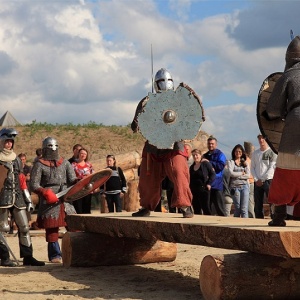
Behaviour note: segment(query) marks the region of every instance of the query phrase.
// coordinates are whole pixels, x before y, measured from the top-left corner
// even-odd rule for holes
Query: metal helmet
[[[155,90],[157,93],[163,91],[169,90],[170,89],[174,90],[174,85],[173,81],[172,76],[169,71],[168,71],[164,68],[160,68],[162,69],[158,70],[155,76],[154,82],[154,86]]]
[[[57,140],[51,137],[47,137],[43,140],[42,145],[42,157],[46,160],[57,160],[59,159],[58,148],[59,147],[58,144]]]
[[[286,57],[285,56],[286,63],[285,70],[289,69],[290,68],[295,64],[299,62],[300,62],[300,36],[296,36],[290,43],[288,47],[287,46]]]
[[[12,140],[13,142],[12,149],[14,145],[15,136],[16,137],[18,133],[14,128],[2,128],[0,131],[0,149],[2,150],[4,148],[4,144],[6,140]]]

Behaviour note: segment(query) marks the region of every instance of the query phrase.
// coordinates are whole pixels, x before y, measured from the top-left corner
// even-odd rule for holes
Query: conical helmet
[[[298,62],[300,62],[300,36],[296,36],[290,43],[288,47],[287,46],[286,57],[286,63],[285,70],[286,70],[292,67],[292,66]]]
[[[154,83],[155,90],[156,92],[165,91],[170,89],[174,89],[174,85],[173,81],[172,76],[170,73],[170,72],[163,68],[159,69],[161,70],[158,70],[155,76]]]

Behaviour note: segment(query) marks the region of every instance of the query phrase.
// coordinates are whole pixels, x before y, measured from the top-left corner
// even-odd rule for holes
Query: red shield
[[[64,199],[67,202],[69,202],[77,200],[89,194],[104,184],[110,177],[112,173],[112,169],[104,169],[99,171],[84,178],[77,183],[65,194]]]

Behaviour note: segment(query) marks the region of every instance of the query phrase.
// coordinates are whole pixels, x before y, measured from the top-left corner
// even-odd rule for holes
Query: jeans
[[[231,189],[232,197],[234,204],[234,217],[237,217],[248,218],[249,195],[249,184],[245,184],[238,187],[232,188]]]
[[[255,205],[254,210],[255,214],[255,218],[259,218],[264,219],[264,215],[263,206],[265,193],[267,197],[268,196],[270,185],[272,181],[273,180],[266,180],[260,187],[255,184],[254,187],[254,197]]]
[[[108,207],[109,212],[114,212],[114,204],[116,208],[116,212],[122,212],[122,199],[120,197],[120,193],[116,193],[118,194],[106,194],[106,199]]]
[[[55,258],[61,258],[62,254],[60,248],[58,240],[57,242],[48,242],[48,257],[49,261],[50,261]]]

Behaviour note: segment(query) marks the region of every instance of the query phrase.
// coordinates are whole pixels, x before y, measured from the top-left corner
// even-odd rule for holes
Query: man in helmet
[[[174,183],[174,190],[171,201],[171,206],[180,208],[184,217],[189,218],[193,217],[193,210],[191,205],[192,199],[192,195],[189,186],[189,171],[187,163],[187,159],[188,155],[183,142],[175,142],[173,149],[159,149],[146,141],[142,155],[142,161],[140,167],[140,177],[139,181],[140,203],[142,207],[139,211],[132,214],[133,217],[149,216],[151,211],[155,209],[161,198],[161,184],[166,175]],[[156,93],[161,93],[170,89],[174,89],[174,84],[171,74],[166,69],[162,68],[156,73],[154,85]],[[131,127],[134,133],[138,131],[138,115],[142,112],[147,100],[147,96],[139,102]]]
[[[27,215],[27,211],[29,212],[33,210],[33,206],[30,195],[26,185],[26,179],[22,171],[22,163],[19,157],[18,158],[13,149],[15,138],[17,134],[16,130],[12,128],[3,128],[0,132],[0,172],[1,176],[0,185],[0,231],[9,231],[10,227],[8,223],[8,212],[10,212],[13,217],[18,228],[18,234],[20,251],[20,255],[23,260],[23,265],[40,266],[46,265],[45,263],[37,260],[33,257],[33,250],[29,231],[29,227]],[[7,265],[11,266],[6,255],[6,259],[1,260],[1,265]]]
[[[62,257],[58,239],[59,227],[66,227],[65,216],[69,214],[75,214],[76,212],[72,204],[57,198],[56,193],[66,189],[70,185],[74,184],[77,180],[74,170],[69,161],[59,156],[59,146],[57,140],[51,137],[46,137],[42,143],[42,157],[33,166],[31,173],[30,183],[32,191],[36,193],[39,197],[39,205],[37,222],[40,228],[45,228],[46,234],[46,240],[48,243],[48,257],[50,262],[55,263],[62,263]]]
[[[286,226],[285,217],[286,219],[286,205],[294,205],[300,201],[300,133],[299,129],[300,123],[300,36],[296,36],[290,43],[286,52],[286,66],[283,74],[278,80],[268,101],[266,111],[262,114],[268,119],[275,119],[280,118],[285,120],[285,125],[280,142],[276,166],[272,183],[269,191],[268,202],[275,205],[273,219],[269,222],[269,226]]]

